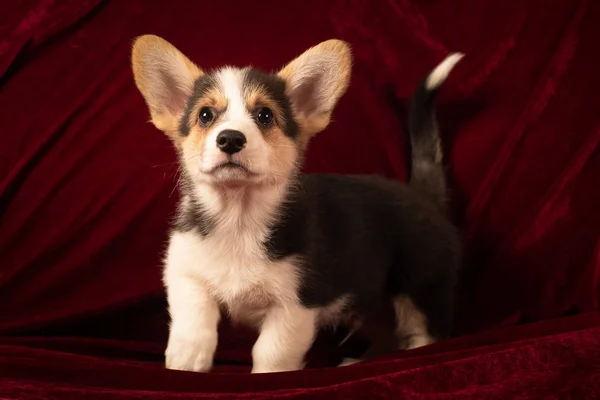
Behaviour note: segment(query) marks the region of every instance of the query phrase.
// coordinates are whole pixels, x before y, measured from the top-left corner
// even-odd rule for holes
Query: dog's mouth
[[[233,160],[229,160],[219,164],[210,169],[208,174],[212,177],[213,182],[221,185],[238,187],[239,186],[243,186],[254,181],[259,178],[259,174],[252,171],[244,164]]]
[[[220,171],[234,171],[236,170],[240,172],[243,172],[249,175],[252,175],[252,172],[244,165],[238,162],[229,160],[231,161],[229,161],[219,164],[211,169],[210,173],[214,175],[214,174],[219,172]]]

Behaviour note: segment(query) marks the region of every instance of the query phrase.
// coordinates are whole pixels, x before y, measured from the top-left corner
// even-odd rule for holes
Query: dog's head
[[[351,69],[351,56],[349,46],[342,41],[329,40],[309,49],[278,72],[271,75],[249,67],[240,69],[228,67],[209,72],[203,71],[167,41],[151,34],[136,38],[131,55],[135,81],[149,108],[153,124],[169,136],[177,149],[183,166],[194,183],[204,183],[227,186],[275,184],[285,181],[296,171],[303,152],[309,139],[328,125],[333,108],[348,86]]]

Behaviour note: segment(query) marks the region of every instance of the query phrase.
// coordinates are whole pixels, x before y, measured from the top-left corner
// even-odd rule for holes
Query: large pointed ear
[[[309,49],[286,66],[277,74],[286,81],[286,94],[290,99],[294,110],[304,131],[303,133],[309,137],[323,130],[329,123],[332,112],[337,102],[347,89],[350,80],[352,60],[350,46],[341,40],[329,40]]]
[[[145,35],[137,38],[133,44],[132,55],[132,66],[136,85],[142,94],[148,106],[154,126],[170,135],[176,134],[179,119],[184,111],[188,100],[192,94],[196,79],[202,75],[202,71],[170,43],[159,37],[152,35]]]

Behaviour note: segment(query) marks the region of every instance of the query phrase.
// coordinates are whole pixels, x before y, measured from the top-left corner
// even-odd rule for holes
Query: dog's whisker
[[[177,161],[173,161],[175,162],[172,162],[160,164],[153,165],[152,168],[164,167],[165,166],[179,165],[179,162]]]

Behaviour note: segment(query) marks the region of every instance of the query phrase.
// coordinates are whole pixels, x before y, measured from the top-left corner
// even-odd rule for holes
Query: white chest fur
[[[171,240],[165,274],[165,283],[169,285],[169,276],[184,275],[205,286],[208,292],[224,307],[234,320],[249,322],[258,321],[271,306],[297,303],[297,270],[292,259],[274,262],[269,260],[255,232],[248,232],[244,230],[221,232],[217,230],[205,238],[194,232],[174,233]]]
[[[310,346],[319,326],[338,324],[348,300],[347,296],[342,296],[325,307],[306,307],[300,303],[298,292],[303,270],[296,255],[277,261],[272,261],[265,250],[264,243],[270,233],[270,222],[275,214],[267,202],[250,202],[258,207],[243,209],[206,201],[207,206],[215,217],[206,237],[193,230],[185,232],[177,231],[171,235],[164,273],[164,280],[168,296],[171,321],[169,344],[165,353],[168,366],[203,371],[210,369],[217,344],[217,328],[221,313],[219,309],[227,311],[232,320],[246,323],[260,329],[260,335],[253,348],[253,371],[260,372],[301,369],[303,357]]]

